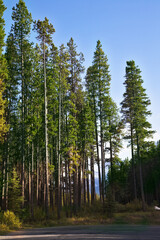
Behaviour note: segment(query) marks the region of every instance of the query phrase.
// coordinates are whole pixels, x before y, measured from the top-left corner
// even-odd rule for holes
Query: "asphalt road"
[[[146,226],[132,225],[134,226],[126,225],[101,225],[99,226],[75,226],[57,227],[38,229],[27,230],[15,232],[5,236],[0,236],[0,239],[31,239],[35,240],[39,239],[42,240],[52,240],[50,239],[56,240],[60,239],[77,240],[101,240],[105,239],[110,240],[160,240],[160,226]]]

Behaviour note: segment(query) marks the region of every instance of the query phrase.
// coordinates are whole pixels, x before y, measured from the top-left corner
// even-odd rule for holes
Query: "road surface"
[[[27,230],[15,232],[5,236],[0,236],[0,239],[8,239],[12,240],[19,239],[29,239],[38,240],[36,239],[45,240],[57,240],[61,239],[68,240],[101,240],[105,239],[110,240],[160,240],[160,226],[146,226],[132,225],[134,226],[126,225],[100,225],[96,226],[73,226],[57,227],[38,229]]]

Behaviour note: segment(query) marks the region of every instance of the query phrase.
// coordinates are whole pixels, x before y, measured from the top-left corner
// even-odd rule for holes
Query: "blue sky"
[[[72,36],[78,47],[78,51],[83,52],[85,59],[85,68],[91,65],[97,40],[101,41],[104,51],[107,55],[110,66],[110,72],[112,77],[111,88],[111,95],[118,105],[122,101],[122,97],[125,89],[123,85],[125,72],[126,61],[130,60],[134,60],[141,70],[144,82],[143,86],[147,89],[147,93],[151,101],[151,106],[152,116],[148,119],[152,124],[153,129],[157,131],[154,136],[154,140],[160,139],[160,112],[159,108],[160,98],[160,0],[154,0],[75,0],[25,0],[27,6],[34,20],[40,19],[43,20],[45,16],[47,17],[54,26],[56,31],[53,37],[54,43],[59,47],[62,43],[66,44]],[[12,23],[11,18],[12,8],[19,0],[4,0],[4,4],[8,7],[4,15],[6,23],[6,35],[9,31]],[[124,157],[129,156],[130,149],[124,149],[119,156]]]

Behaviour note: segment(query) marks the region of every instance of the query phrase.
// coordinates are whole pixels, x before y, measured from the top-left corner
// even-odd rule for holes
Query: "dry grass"
[[[52,220],[44,221],[37,223],[33,222],[32,224],[25,224],[24,228],[44,227],[58,226],[77,225],[90,225],[109,224],[131,224],[150,225],[160,225],[160,212],[157,212],[153,210],[152,211],[142,212],[144,211],[131,212],[115,213],[113,217],[112,218],[108,218],[108,217],[104,215],[102,216],[98,215],[93,217],[94,216],[81,217],[63,218],[59,220]]]

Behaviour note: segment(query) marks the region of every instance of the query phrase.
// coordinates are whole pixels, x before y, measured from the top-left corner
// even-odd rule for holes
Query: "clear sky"
[[[148,119],[152,124],[153,129],[157,131],[154,136],[154,140],[160,140],[160,111],[159,107],[160,101],[160,0],[25,0],[28,9],[32,14],[33,20],[42,19],[46,16],[54,26],[56,31],[53,37],[55,45],[59,47],[62,43],[66,44],[72,36],[78,47],[78,51],[80,51],[84,54],[85,60],[85,69],[92,64],[93,54],[95,50],[97,40],[101,41],[104,52],[107,54],[110,67],[110,72],[112,77],[111,88],[111,96],[116,102],[118,106],[122,99],[124,88],[123,84],[124,80],[126,60],[134,60],[141,70],[144,82],[143,86],[147,89],[147,93],[151,101],[151,106],[152,116]],[[3,0],[7,8],[4,15],[6,23],[6,35],[10,30],[12,21],[11,19],[12,7],[15,6],[18,0]],[[122,158],[129,156],[130,149],[121,151],[120,155]]]

